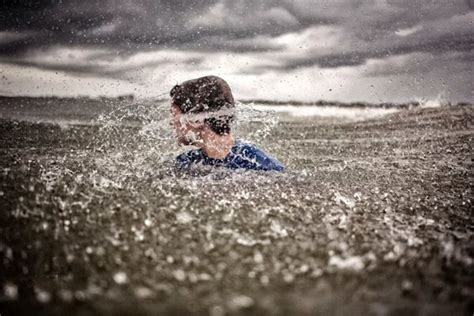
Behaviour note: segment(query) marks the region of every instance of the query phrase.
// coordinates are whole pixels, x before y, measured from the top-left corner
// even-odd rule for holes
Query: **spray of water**
[[[282,123],[277,113],[246,104],[237,104],[237,120],[233,132],[245,141],[255,143],[276,157],[287,166],[287,172],[228,171],[220,168],[210,169],[197,176],[179,174],[174,168],[175,155],[187,149],[178,146],[169,121],[170,101],[141,100],[133,103],[121,103],[96,118],[93,123],[94,134],[81,149],[55,152],[39,161],[39,174],[31,189],[32,199],[21,200],[13,215],[22,218],[40,218],[38,230],[51,233],[55,239],[64,241],[63,256],[69,265],[87,267],[104,257],[111,261],[105,270],[116,285],[132,284],[137,265],[151,270],[149,289],[167,277],[182,282],[217,281],[224,272],[239,279],[248,278],[250,273],[264,285],[274,280],[293,282],[298,276],[319,278],[322,274],[338,271],[361,273],[373,269],[380,262],[394,262],[425,256],[437,245],[429,248],[425,242],[447,228],[422,214],[414,220],[411,215],[396,210],[401,200],[408,205],[412,193],[399,190],[383,192],[376,184],[391,180],[393,170],[380,162],[377,156],[366,156],[364,149],[377,144],[368,138],[360,138],[349,125],[318,127],[305,122]],[[71,241],[69,235],[76,230],[94,237]],[[458,255],[451,250],[450,260],[469,260],[461,250]],[[238,256],[245,256],[245,263],[234,262]],[[447,251],[455,246],[447,243]],[[100,259],[84,260],[92,256]]]
[[[142,199],[147,200],[146,196],[155,196],[158,192],[163,196],[171,198],[170,205],[176,202],[177,195],[184,190],[201,194],[197,189],[196,184],[198,180],[177,174],[174,165],[174,159],[176,155],[186,149],[177,145],[173,129],[170,125],[170,110],[169,101],[140,100],[132,103],[120,104],[110,111],[100,115],[93,122],[99,127],[89,145],[90,150],[82,156],[77,152],[73,155],[61,157],[61,163],[56,163],[52,165],[44,164],[42,168],[42,178],[49,192],[56,187],[62,187],[66,181],[65,177],[76,177],[72,185],[82,185],[87,188],[80,193],[86,200],[92,198],[96,192],[106,194],[111,190],[122,190],[129,194],[140,195]],[[236,134],[243,140],[261,144],[275,127],[278,122],[276,115],[249,107],[242,104],[237,104],[237,121],[234,129]],[[225,170],[210,170],[206,181],[211,184],[214,178],[220,181],[236,182],[238,186],[245,182],[245,177],[238,172],[229,173]],[[69,166],[73,160],[76,170],[71,170]],[[76,192],[81,191],[75,186],[70,191]],[[215,184],[217,193],[219,184]]]
[[[429,99],[425,98],[419,98],[415,100],[420,104],[421,108],[437,108],[448,104],[444,92],[441,92],[434,98]]]

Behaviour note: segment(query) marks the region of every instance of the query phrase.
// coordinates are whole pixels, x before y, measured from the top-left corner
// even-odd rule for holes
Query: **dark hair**
[[[179,108],[182,113],[192,113],[215,112],[226,109],[233,109],[235,105],[231,90],[226,81],[216,76],[206,76],[200,78],[189,80],[174,86],[170,92],[173,104]],[[204,121],[214,132],[220,135],[229,134],[231,129],[231,124],[234,119],[234,114],[221,114],[217,116],[204,119]]]

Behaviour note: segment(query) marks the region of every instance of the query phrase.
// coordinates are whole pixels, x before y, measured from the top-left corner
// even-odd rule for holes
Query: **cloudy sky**
[[[133,93],[140,97],[156,97],[168,92],[173,85],[184,80],[210,74],[221,76],[230,83],[237,100],[260,99],[312,101],[320,99],[346,101],[391,102],[439,98],[453,102],[473,100],[474,22],[474,0],[320,0],[255,0],[104,0],[98,1],[74,0],[2,1],[0,9],[0,95],[52,95],[67,96],[84,95],[95,96]]]

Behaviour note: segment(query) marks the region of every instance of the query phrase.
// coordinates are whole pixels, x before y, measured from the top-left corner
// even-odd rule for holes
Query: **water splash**
[[[420,107],[425,108],[438,108],[440,107],[448,104],[448,102],[443,91],[434,98],[429,99],[425,98],[419,98],[415,100],[420,104]]]

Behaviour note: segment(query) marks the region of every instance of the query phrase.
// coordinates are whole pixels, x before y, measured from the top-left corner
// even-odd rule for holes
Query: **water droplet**
[[[51,294],[48,292],[39,288],[35,288],[36,296],[36,300],[37,298],[38,302],[45,304],[49,302],[51,299]]]
[[[239,295],[232,297],[228,303],[229,308],[233,310],[237,310],[241,309],[248,308],[254,305],[254,301],[251,297],[243,295]]]
[[[4,284],[4,293],[5,297],[9,300],[16,300],[18,296],[18,289],[16,285],[8,282]]]
[[[120,285],[122,284],[126,284],[128,281],[128,277],[126,273],[121,271],[119,272],[118,272],[113,275],[113,279],[116,283]]]
[[[179,281],[184,281],[186,278],[186,274],[183,270],[179,269],[173,272],[173,276]]]

